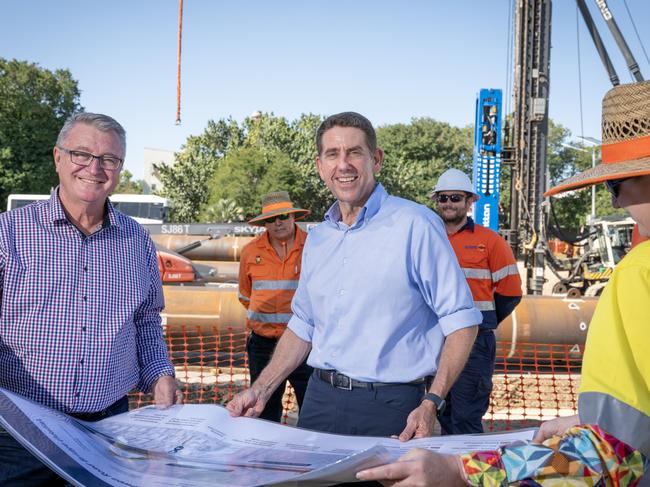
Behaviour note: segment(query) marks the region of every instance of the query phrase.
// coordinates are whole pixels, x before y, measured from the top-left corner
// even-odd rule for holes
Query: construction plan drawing
[[[403,442],[388,438],[346,436],[320,433],[252,418],[232,418],[224,407],[213,405],[187,405],[161,409],[150,406],[138,409],[97,422],[80,421],[0,388],[0,425],[53,470],[76,486],[219,486],[298,485],[321,486],[354,481],[356,471],[395,460],[412,448],[416,447],[449,453],[496,448],[504,444],[531,439],[535,430],[523,430],[498,434],[434,437]]]

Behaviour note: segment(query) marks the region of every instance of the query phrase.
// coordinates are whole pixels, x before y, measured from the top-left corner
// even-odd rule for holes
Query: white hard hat
[[[477,195],[474,189],[470,179],[466,174],[459,170],[451,168],[443,173],[438,180],[436,185],[431,193],[431,197],[436,193],[443,191],[461,191]]]

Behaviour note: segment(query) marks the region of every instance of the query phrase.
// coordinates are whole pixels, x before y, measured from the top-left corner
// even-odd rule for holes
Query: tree
[[[244,210],[239,206],[237,206],[236,202],[230,199],[220,199],[213,204],[207,207],[201,220],[210,223],[227,223],[240,222],[244,220]]]
[[[77,84],[68,70],[51,71],[27,62],[0,58],[0,208],[4,209],[8,194],[13,193],[49,193],[50,189],[58,183],[52,159],[52,150],[59,132],[65,120],[75,112],[82,109],[79,103],[80,94]]]
[[[242,209],[247,218],[254,216],[259,210],[261,197],[265,192],[282,189],[288,191],[294,203],[312,211],[311,219],[320,220],[335,199],[321,180],[315,166],[316,149],[314,136],[323,117],[306,113],[292,121],[267,113],[245,119],[240,125],[230,119],[209,122],[204,134],[190,137],[180,153],[176,157],[177,163],[170,167],[162,165],[157,167],[159,177],[164,186],[164,194],[173,199],[173,221],[192,221],[211,218],[209,209],[222,199],[231,200]],[[379,144],[385,150],[387,159],[378,178],[391,193],[431,205],[428,195],[439,175],[449,167],[457,167],[471,172],[472,152],[472,127],[459,128],[427,118],[418,118],[407,124],[388,125],[377,129]]]
[[[207,204],[209,199],[208,184],[210,178],[216,169],[219,161],[227,152],[231,148],[240,146],[243,138],[243,130],[231,119],[215,121],[209,121],[203,134],[189,137],[179,153],[175,154],[176,160],[175,165],[154,164],[154,170],[163,187],[162,195],[170,198],[173,202],[170,213],[171,222],[186,222],[197,221],[202,207]]]
[[[377,128],[378,145],[385,151],[385,162],[378,178],[390,193],[431,206],[432,203],[428,195],[433,188],[439,176],[446,170],[453,167],[471,174],[473,145],[473,131],[471,127],[459,128],[428,118],[413,118],[409,124],[394,124]]]
[[[219,165],[210,181],[209,189],[211,206],[224,199],[233,201],[242,208],[245,218],[252,218],[259,213],[262,196],[267,193],[278,190],[295,188],[299,179],[298,170],[285,153],[272,149],[264,149],[248,147],[243,147],[232,151],[220,161]]]
[[[331,196],[319,181],[314,164],[315,144],[313,138],[321,118],[314,115],[302,115],[298,120],[290,122],[271,113],[245,119],[240,125],[232,119],[210,120],[204,133],[198,136],[191,136],[178,154],[174,165],[155,165],[156,172],[163,185],[163,194],[173,200],[171,215],[172,221],[194,221],[208,217],[207,208],[221,199],[233,199],[244,211],[246,215],[252,215],[259,207],[261,196],[265,190],[286,189],[297,204],[308,200],[321,210],[329,205]],[[272,166],[268,168],[262,167],[255,161],[264,161]],[[249,168],[236,165],[249,163],[253,165]],[[273,182],[270,178],[275,174],[277,179]],[[221,163],[225,164],[223,170],[219,171]]]
[[[144,186],[144,180],[139,180],[133,181],[132,178],[133,176],[131,172],[125,169],[120,173],[120,177],[119,182],[114,191],[114,193],[142,194]]]

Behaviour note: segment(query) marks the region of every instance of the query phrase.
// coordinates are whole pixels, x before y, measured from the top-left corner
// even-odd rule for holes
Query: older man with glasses
[[[242,250],[240,259],[239,282],[239,299],[247,310],[247,328],[251,331],[246,344],[251,378],[253,383],[269,362],[279,339],[282,335],[291,316],[291,301],[297,288],[306,233],[296,225],[295,221],[309,215],[309,210],[294,207],[286,190],[266,194],[262,201],[262,213],[248,222],[253,225],[264,226],[266,231],[257,237]],[[304,362],[289,375],[288,380],[294,389],[299,408],[302,404],[312,368]],[[282,399],[287,381],[283,381],[270,398],[260,416],[261,418],[280,422],[283,408]]]
[[[78,113],[65,122],[53,150],[54,162],[59,181],[50,198],[0,215],[0,385],[31,400],[87,421],[94,421],[128,410],[127,393],[136,386],[143,392],[152,392],[156,404],[163,407],[182,402],[182,394],[178,391],[162,334],[160,313],[164,304],[154,245],[144,229],[132,219],[113,208],[107,198],[118,183],[125,152],[125,131],[119,123],[104,114]],[[4,431],[0,429],[0,485],[57,485],[61,480]]]

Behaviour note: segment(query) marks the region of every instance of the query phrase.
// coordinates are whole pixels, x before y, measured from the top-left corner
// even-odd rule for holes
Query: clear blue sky
[[[128,135],[127,168],[141,179],[144,147],[178,150],[189,135],[202,133],[208,120],[231,116],[240,121],[257,109],[294,119],[304,112],[324,115],[346,110],[358,110],[378,125],[408,121],[413,117],[426,116],[461,127],[473,122],[475,97],[480,88],[506,88],[508,64],[507,47],[509,0],[399,1],[229,1],[185,0],[183,31],[182,124],[175,126],[178,0],[98,1],[3,0],[0,57],[31,61],[49,69],[68,68],[80,84],[82,105],[89,111],[109,113],[124,125]],[[576,134],[581,133],[577,61],[576,6],[573,0],[556,0],[553,5],[550,116]],[[580,41],[584,135],[600,138],[600,99],[611,84],[580,18]],[[622,0],[608,0],[611,8],[646,78],[650,78],[650,68],[635,35]],[[627,68],[592,0],[586,0],[623,83],[631,81]],[[646,50],[650,50],[650,1],[627,0]]]

